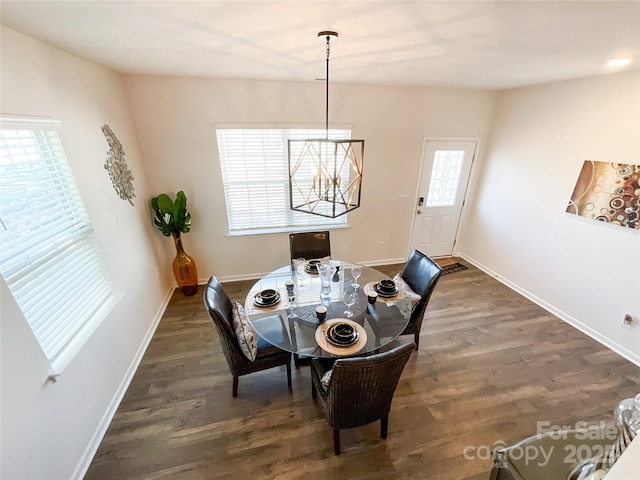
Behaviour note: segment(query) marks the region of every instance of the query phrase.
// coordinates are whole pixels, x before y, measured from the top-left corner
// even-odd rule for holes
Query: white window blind
[[[116,292],[107,272],[89,220],[80,196],[54,124],[35,124],[2,118],[0,126],[0,271],[47,357],[54,366],[95,315],[99,308]]]
[[[224,187],[230,233],[249,233],[253,231],[275,230],[296,227],[305,227],[346,225],[347,215],[332,219],[290,210],[289,201],[288,151],[287,139],[325,138],[327,132],[323,129],[241,128],[217,128],[216,133]],[[349,139],[351,135],[350,129],[329,129],[329,139]]]

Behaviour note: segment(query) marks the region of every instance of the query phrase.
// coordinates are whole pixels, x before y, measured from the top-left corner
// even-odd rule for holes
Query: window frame
[[[68,160],[60,135],[61,122],[48,117],[4,115],[0,115],[0,170],[5,174],[1,185],[8,200],[29,205],[25,210],[30,216],[15,213],[15,209],[0,207],[0,218],[2,225],[0,244],[12,254],[0,257],[0,271],[19,308],[32,331],[38,344],[51,366],[50,379],[54,382],[82,348],[123,296],[124,292],[116,289],[106,265],[98,242]],[[75,287],[79,284],[83,290],[78,292]]]

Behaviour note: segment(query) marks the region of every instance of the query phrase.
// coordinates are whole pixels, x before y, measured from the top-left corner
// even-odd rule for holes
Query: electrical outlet
[[[629,329],[633,327],[638,324],[639,320],[631,315],[630,314],[626,314],[623,319],[622,324],[622,326]]]

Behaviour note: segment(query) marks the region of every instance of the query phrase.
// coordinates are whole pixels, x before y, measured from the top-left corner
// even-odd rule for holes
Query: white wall
[[[165,261],[161,240],[151,226],[148,204],[149,193],[120,78],[114,73],[60,52],[2,26],[1,35],[1,113],[50,116],[62,121],[61,138],[78,186],[104,254],[107,267],[117,287],[125,292],[123,298],[55,383],[46,382],[50,367],[4,281],[0,279],[1,311],[0,329],[1,367],[1,440],[0,479],[67,479],[82,474],[101,438],[100,433],[110,419],[109,412],[116,407],[133,367],[164,308],[170,286],[164,271],[157,268]],[[116,195],[104,166],[108,145],[100,128],[107,122],[123,144],[126,161],[133,173],[136,198],[133,207]]]
[[[621,322],[626,312],[640,318],[640,232],[564,213],[584,160],[640,164],[640,73],[636,71],[600,77],[511,90],[501,93],[474,201],[470,202],[459,250],[462,254],[571,323],[640,365],[640,325],[631,330],[623,328]]]
[[[125,87],[150,183],[155,193],[185,191],[193,218],[191,231],[183,237],[186,251],[195,257],[201,282],[213,275],[226,279],[255,276],[272,270],[288,262],[289,249],[287,233],[244,237],[229,237],[223,188],[217,150],[215,131],[215,123],[316,123],[323,127],[325,99],[324,83],[309,83],[128,76],[125,80]],[[496,96],[494,92],[453,89],[382,87],[355,85],[331,84],[329,122],[353,124],[352,138],[365,138],[365,157],[361,207],[348,214],[349,229],[332,231],[332,252],[335,257],[369,263],[401,262],[406,259],[410,226],[414,215],[414,199],[424,136],[486,137]],[[171,241],[165,243],[168,265],[175,252]],[[408,201],[402,202],[401,195],[408,195]]]

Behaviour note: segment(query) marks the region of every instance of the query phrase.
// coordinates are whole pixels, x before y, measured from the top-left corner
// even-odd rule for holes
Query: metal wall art
[[[131,199],[135,197],[133,182],[134,178],[128,166],[124,157],[125,153],[121,144],[109,126],[106,124],[102,126],[102,130],[110,147],[104,166],[108,172],[114,188],[121,199],[128,200],[131,205],[134,205]]]
[[[604,162],[600,161],[585,161],[583,165],[568,206],[566,212],[625,227],[640,230],[640,165]]]

